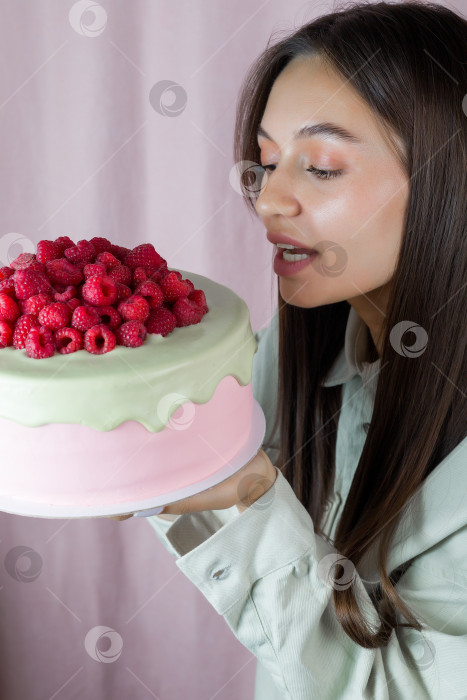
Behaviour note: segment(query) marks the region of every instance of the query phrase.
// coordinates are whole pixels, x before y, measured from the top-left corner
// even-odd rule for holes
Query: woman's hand
[[[273,486],[277,476],[277,472],[274,466],[264,451],[260,449],[256,455],[241,469],[232,476],[220,483],[188,498],[166,505],[160,514],[183,514],[208,510],[217,510],[226,509],[236,505],[241,513]],[[117,516],[109,516],[115,520],[124,520],[130,518],[134,514],[128,514]]]

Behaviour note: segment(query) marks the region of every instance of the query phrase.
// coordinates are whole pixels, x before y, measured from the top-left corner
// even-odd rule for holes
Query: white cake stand
[[[264,414],[258,402],[254,398],[250,435],[242,449],[228,462],[220,467],[217,471],[201,481],[180,488],[164,495],[137,501],[131,501],[110,505],[95,503],[91,506],[68,505],[57,505],[46,503],[16,499],[0,494],[0,510],[14,514],[33,517],[56,518],[75,518],[100,517],[122,515],[166,505],[189,497],[218,484],[227,479],[246,465],[255,455],[263,443],[266,426]]]

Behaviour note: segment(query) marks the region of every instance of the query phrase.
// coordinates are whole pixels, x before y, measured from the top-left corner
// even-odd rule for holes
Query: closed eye
[[[320,170],[314,167],[315,166],[310,166],[310,168],[306,170],[313,173],[318,179],[325,180],[331,179],[337,177],[343,173],[342,169],[334,170]],[[277,166],[274,164],[270,164],[261,166],[264,170],[272,169]]]

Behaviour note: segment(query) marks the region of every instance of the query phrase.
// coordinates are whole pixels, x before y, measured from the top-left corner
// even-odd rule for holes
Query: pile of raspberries
[[[180,272],[167,269],[167,262],[156,251],[152,244],[145,243],[132,249],[113,244],[104,237],[96,237],[75,243],[66,235],[53,240],[39,240],[36,254],[22,253],[9,266],[0,268],[0,349],[11,346],[17,349],[24,349],[28,357],[39,359],[50,357],[56,352],[67,354],[83,349],[98,355],[111,351],[118,345],[134,348],[143,345],[148,333],[155,333],[165,337],[176,328],[199,323],[208,309],[204,292],[196,289],[190,279],[183,279]]]

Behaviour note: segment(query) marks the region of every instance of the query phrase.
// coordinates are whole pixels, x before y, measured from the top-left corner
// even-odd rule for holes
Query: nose
[[[255,207],[259,216],[263,217],[270,217],[277,214],[289,217],[297,215],[299,212],[300,206],[294,192],[293,182],[283,171],[280,175],[277,166],[273,172],[265,171],[261,185],[260,193],[256,200]]]

